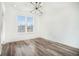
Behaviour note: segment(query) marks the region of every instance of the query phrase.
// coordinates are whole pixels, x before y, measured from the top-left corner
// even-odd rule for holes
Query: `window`
[[[31,17],[27,17],[27,32],[33,32],[33,18]]]
[[[33,17],[31,16],[17,16],[18,28],[18,32],[25,32],[25,31],[29,32],[33,32]]]
[[[17,16],[18,26],[18,32],[25,32],[25,16]]]

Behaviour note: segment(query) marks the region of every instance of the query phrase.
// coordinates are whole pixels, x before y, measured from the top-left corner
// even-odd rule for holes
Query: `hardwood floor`
[[[23,41],[20,41],[12,42],[4,44],[2,48],[2,52],[1,55],[4,56],[78,56],[79,54],[79,49],[71,47],[66,45],[51,41],[41,38],[36,38],[34,39],[27,40]]]

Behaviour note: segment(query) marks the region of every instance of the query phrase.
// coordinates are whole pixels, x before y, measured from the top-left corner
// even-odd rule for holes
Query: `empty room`
[[[0,2],[0,56],[79,56],[79,2]]]

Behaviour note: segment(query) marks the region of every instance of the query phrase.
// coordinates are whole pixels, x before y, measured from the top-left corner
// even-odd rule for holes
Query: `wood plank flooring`
[[[57,42],[50,41],[42,38],[37,38],[28,40],[20,41],[19,41],[7,43],[1,46],[4,46],[2,47],[2,51],[1,55],[4,56],[78,56],[79,54],[79,49],[75,48],[62,44],[61,44]]]

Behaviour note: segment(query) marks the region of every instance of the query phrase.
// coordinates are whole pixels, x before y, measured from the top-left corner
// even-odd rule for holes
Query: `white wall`
[[[0,23],[1,21],[1,2],[0,4]],[[1,34],[0,35],[0,42],[1,40]],[[0,32],[1,32],[1,28],[0,28]],[[0,26],[1,27],[1,23]]]
[[[1,36],[2,30],[2,26],[3,22],[2,24],[3,21],[2,20],[3,16],[1,15],[3,15],[2,10],[2,6],[0,2],[0,44],[1,42]]]
[[[1,40],[2,28],[2,17],[3,19],[2,14],[2,6],[0,1],[0,56],[1,54],[1,48],[2,48],[1,44]]]
[[[1,37],[5,38],[4,37],[6,38],[1,40],[3,44],[4,43],[14,41],[20,40],[29,39],[35,38],[41,36],[37,33],[39,32],[38,29],[38,22],[39,22],[37,18],[36,19],[35,15],[30,14],[28,11],[24,12],[16,9],[10,6],[9,3],[5,3],[5,14],[3,19],[4,21],[4,25],[3,23],[4,27],[3,25],[4,29],[3,32],[6,32],[3,34],[6,34]],[[34,32],[32,33],[26,33],[28,32],[20,33],[18,31],[18,24],[16,18],[16,16],[20,16],[18,15],[27,16],[33,16],[34,24]]]
[[[78,44],[79,40],[79,28],[78,24],[79,26],[79,22],[78,18],[79,20],[78,14],[79,16],[79,10],[78,12],[79,8],[79,3],[44,3],[43,7],[45,7],[41,10],[44,12],[42,16],[39,16],[39,17],[29,13],[27,10],[27,12],[23,12],[17,11],[18,10],[11,8],[13,7],[9,7],[9,5],[6,5],[6,10],[4,19],[5,21],[4,25],[5,23],[5,29],[7,29],[3,31],[5,31],[5,39],[4,41],[6,42],[18,40],[23,39],[28,39],[36,37],[40,37],[40,36],[50,40],[62,43],[68,45],[78,48],[79,48],[79,42]],[[34,28],[35,27],[34,33],[17,33],[17,27],[16,16],[19,15],[27,15],[25,16],[29,15],[33,15],[35,24]]]
[[[79,48],[79,3],[46,3],[45,12],[44,16],[42,17],[40,26],[41,28],[42,35],[50,40],[62,43],[68,45]]]
[[[1,53],[1,23],[0,25],[0,55]],[[1,2],[0,4],[0,22],[1,20]]]

